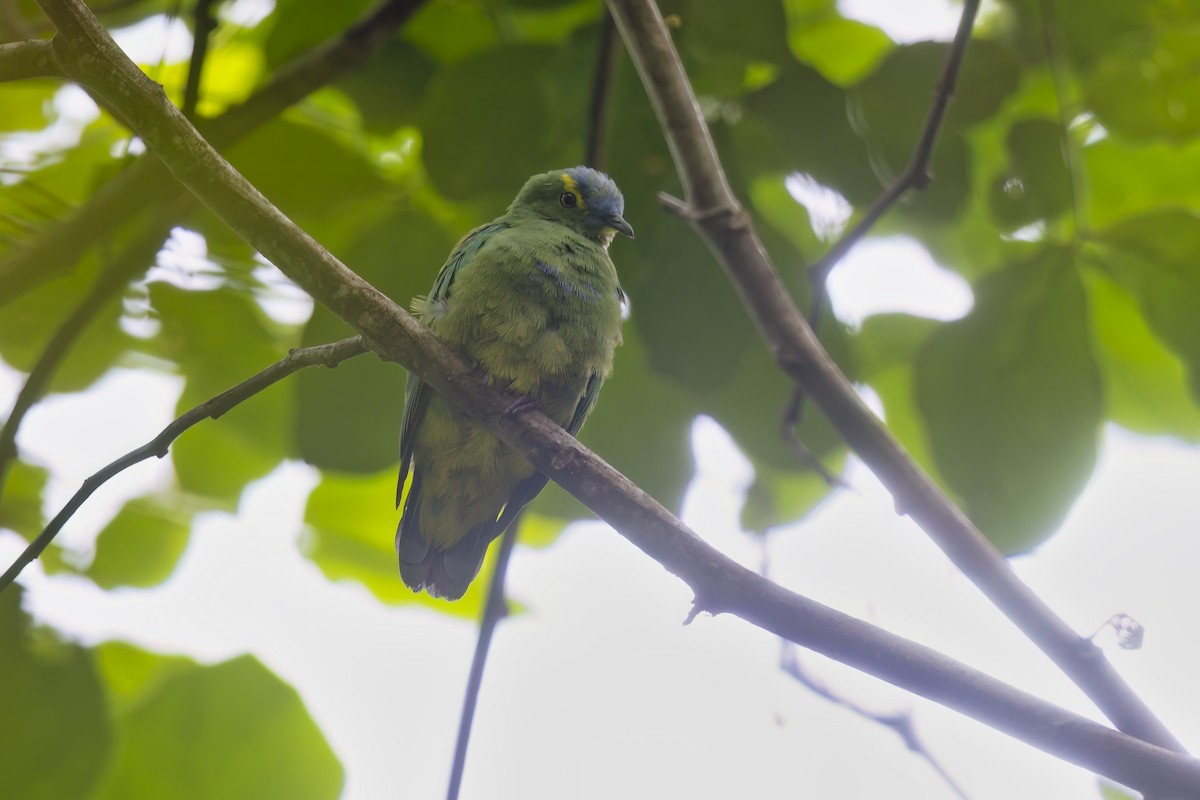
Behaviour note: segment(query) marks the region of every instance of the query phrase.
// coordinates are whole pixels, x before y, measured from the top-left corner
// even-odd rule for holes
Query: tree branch
[[[808,320],[813,329],[817,328],[821,309],[826,299],[826,283],[832,270],[853,247],[890,208],[911,190],[925,189],[932,180],[929,168],[937,138],[956,87],[958,76],[981,0],[964,0],[962,13],[940,77],[934,91],[934,97],[913,154],[903,174],[895,181],[873,202],[859,222],[832,247],[808,271],[814,287],[813,306]]]
[[[55,373],[89,323],[126,284],[135,275],[154,262],[156,255],[173,226],[173,221],[195,205],[194,199],[189,196],[180,196],[152,220],[145,231],[109,264],[85,297],[55,331],[28,375],[0,432],[0,500],[2,500],[7,472],[17,455],[16,440],[25,417],[30,409],[43,397]]]
[[[342,361],[366,352],[366,347],[358,336],[336,342],[291,351],[287,356],[227,391],[189,410],[172,422],[150,442],[122,456],[88,478],[63,508],[0,578],[0,592],[4,591],[28,564],[39,556],[84,502],[105,482],[126,469],[153,456],[165,457],[171,443],[187,430],[204,419],[217,419],[239,404],[300,369],[317,365],[335,367]]]
[[[47,40],[26,40],[0,45],[0,83],[42,77],[63,77],[54,60],[51,43]]]
[[[1078,685],[1120,730],[1166,748],[1182,751],[1182,746],[1120,677],[1096,647],[1079,636],[1012,572],[1008,562],[916,463],[860,398],[806,323],[764,249],[747,214],[732,193],[701,112],[661,16],[652,0],[608,0],[613,16],[638,69],[669,144],[688,202],[667,199],[668,208],[686,217],[710,246],[771,350],[780,368],[812,397],[836,429],[891,492],[899,509],[913,518],[967,577]]]
[[[212,15],[212,0],[196,0],[194,12],[193,43],[181,109],[184,115],[190,119],[195,119],[204,65],[207,56],[210,35],[216,26],[216,21]]]
[[[156,158],[144,158],[103,185],[72,217],[47,227],[19,251],[0,261],[0,307],[69,269],[96,242],[110,233],[120,222],[138,212],[185,192]],[[385,0],[337,38],[293,61],[241,104],[200,125],[210,142],[218,148],[230,147],[309,94],[359,66],[423,4],[424,0]]]
[[[180,180],[230,226],[324,305],[359,331],[370,350],[409,368],[449,402],[469,413],[620,531],[625,537],[695,589],[698,603],[707,611],[733,613],[769,631],[958,710],[1047,751],[1132,787],[1188,795],[1200,791],[1200,761],[1129,737],[1047,703],[925,648],[785,590],[720,554],[647,495],[538,410],[508,415],[516,396],[485,388],[467,361],[380,292],[362,280],[283,215],[207,144],[154,83],[124,56],[80,0],[39,0],[59,31],[55,45],[71,79],[84,82],[122,110],[138,133]]]
[[[493,634],[499,622],[509,613],[504,589],[507,569],[516,540],[522,513],[519,513],[503,534],[480,623],[479,633],[466,688],[460,716],[460,722],[447,792],[447,800],[458,800],[475,710]]]
[[[607,146],[612,86],[619,49],[619,41],[611,14],[606,13],[601,23],[597,53],[590,98],[587,137],[584,153],[584,165],[603,171]]]

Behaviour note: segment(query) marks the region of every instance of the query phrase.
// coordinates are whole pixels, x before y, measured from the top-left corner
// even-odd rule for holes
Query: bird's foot
[[[534,408],[540,407],[539,401],[534,398],[527,395],[523,395],[511,404],[501,416],[502,420],[510,418],[524,411]]]

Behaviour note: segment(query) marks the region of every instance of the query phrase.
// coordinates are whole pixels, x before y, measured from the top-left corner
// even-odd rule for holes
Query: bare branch
[[[45,228],[22,249],[0,261],[0,307],[69,269],[87,249],[132,215],[185,192],[157,159],[144,158],[103,185],[72,217]],[[359,66],[423,4],[424,0],[385,0],[339,37],[311,51],[282,69],[264,86],[242,103],[200,126],[211,143],[220,149],[233,145],[306,96]]]
[[[481,620],[477,642],[465,691],[451,772],[447,792],[447,800],[458,800],[475,710],[492,638],[497,625],[509,612],[504,590],[507,569],[517,537],[521,515],[520,512],[503,534],[497,556]]]
[[[61,73],[54,59],[52,46],[49,40],[27,40],[0,45],[0,83],[42,77],[61,77]]]
[[[596,62],[589,106],[589,121],[585,148],[584,164],[603,171],[607,146],[612,85],[620,43],[611,14],[606,13],[601,24]]]
[[[0,592],[4,591],[28,564],[39,556],[91,494],[108,480],[131,466],[154,456],[161,458],[168,452],[170,444],[184,432],[204,419],[216,419],[249,398],[302,368],[318,365],[334,368],[342,361],[366,352],[366,347],[358,336],[336,342],[291,351],[286,357],[227,391],[189,410],[172,422],[151,441],[119,458],[88,478],[63,508],[0,578]]]
[[[190,119],[195,119],[203,70],[208,50],[210,35],[216,26],[216,21],[212,15],[212,0],[196,0],[194,12],[193,43],[181,109],[184,115]]]
[[[531,410],[514,417],[505,413],[518,398],[483,386],[467,361],[375,288],[363,281],[277,210],[205,142],[156,85],[125,57],[80,0],[39,0],[59,30],[55,43],[67,73],[120,107],[140,135],[180,180],[221,218],[316,299],[359,331],[369,348],[386,358],[406,365],[450,403],[466,411],[620,531],[626,538],[692,586],[708,611],[733,613],[771,632],[949,706],[1067,760],[1129,786],[1184,795],[1200,792],[1200,761],[1127,736],[1045,702],[923,647],[783,589],[717,552],[649,496],[539,411]]]
[[[892,730],[904,743],[909,750],[924,760],[958,798],[968,800],[967,795],[936,757],[932,754],[916,731],[911,712],[906,711],[892,714],[885,714],[873,711],[850,699],[836,693],[807,670],[799,658],[796,646],[784,640],[781,645],[780,667],[784,672],[818,696],[859,716]]]
[[[831,271],[849,251],[890,208],[911,190],[925,189],[932,180],[929,167],[938,135],[956,88],[958,76],[981,0],[964,0],[962,14],[942,72],[934,91],[934,97],[913,154],[903,174],[874,201],[859,222],[832,247],[808,272],[814,287],[813,307],[808,322],[815,329],[826,294],[826,282]]]
[[[688,200],[674,202],[710,246],[783,371],[812,397],[839,433],[888,488],[899,507],[916,521],[961,570],[1092,699],[1119,730],[1179,752],[1182,746],[1116,672],[1098,649],[1079,636],[1015,575],[1006,560],[909,455],[861,399],[808,326],[765,251],[748,216],[731,191],[706,124],[659,11],[651,0],[608,0],[610,8],[640,74],[671,149]]]

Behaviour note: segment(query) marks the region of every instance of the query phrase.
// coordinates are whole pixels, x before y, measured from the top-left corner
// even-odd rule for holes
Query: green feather
[[[504,216],[469,233],[456,247],[435,280],[431,293],[412,304],[422,321],[479,365],[491,385],[527,395],[570,433],[577,433],[597,401],[599,390],[611,370],[614,349],[619,343],[624,296],[607,248],[615,232],[633,233],[622,217],[623,201],[609,178],[583,167],[531,177]],[[450,406],[412,375],[406,390],[400,445],[401,457],[398,505],[408,473],[413,472],[396,539],[402,579],[412,588],[451,598],[460,597],[478,571],[488,545],[543,488],[547,480],[532,464],[466,415]]]

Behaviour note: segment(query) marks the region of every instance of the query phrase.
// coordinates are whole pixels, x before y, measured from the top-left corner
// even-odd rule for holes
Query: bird
[[[629,303],[608,250],[617,233],[634,237],[633,227],[624,219],[624,198],[614,181],[602,172],[581,165],[531,176],[502,216],[469,232],[459,241],[436,277],[430,294],[413,299],[411,308],[418,319],[479,367],[486,385],[519,394],[518,406],[535,405],[572,435],[577,435],[596,403],[602,386],[610,374]],[[406,385],[400,437],[400,468],[396,505],[403,506],[395,541],[402,581],[414,591],[452,600],[460,598],[477,575],[487,549],[546,484],[548,479],[533,464],[465,413],[448,403],[411,372]]]

